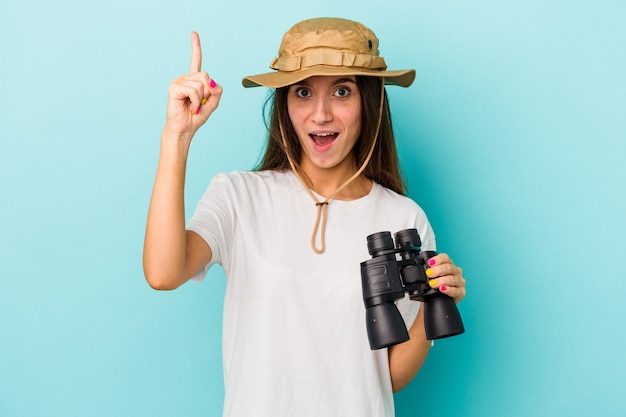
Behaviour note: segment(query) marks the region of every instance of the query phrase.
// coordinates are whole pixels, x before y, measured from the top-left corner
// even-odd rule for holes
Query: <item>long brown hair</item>
[[[357,168],[364,162],[371,147],[378,124],[380,107],[380,94],[384,93],[381,122],[375,147],[371,158],[363,173],[366,177],[400,194],[405,194],[407,189],[402,175],[396,148],[391,116],[387,95],[385,89],[381,87],[382,83],[379,77],[357,76],[356,81],[361,95],[362,113],[362,120],[360,137],[353,149]],[[299,162],[301,157],[301,147],[287,111],[287,99],[289,86],[276,89],[268,98],[264,107],[265,124],[268,130],[265,152],[255,170],[279,170],[290,169],[290,165],[287,155],[287,151],[293,161]],[[280,127],[281,123],[283,127],[287,149],[283,144]]]

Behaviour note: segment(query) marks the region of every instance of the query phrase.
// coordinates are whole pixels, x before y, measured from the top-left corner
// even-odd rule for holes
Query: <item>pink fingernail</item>
[[[441,291],[446,291],[447,287],[444,285],[443,284],[440,288]]]
[[[217,84],[216,83],[212,78],[210,81],[210,86],[211,88],[215,88]]]
[[[434,259],[429,259],[428,264],[431,266],[435,265],[435,263],[436,263]]]

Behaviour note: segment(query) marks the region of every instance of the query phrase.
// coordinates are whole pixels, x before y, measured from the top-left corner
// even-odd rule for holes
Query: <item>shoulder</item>
[[[298,184],[292,172],[288,170],[280,171],[267,170],[265,171],[237,171],[217,173],[212,180],[210,187],[217,188],[224,188],[238,194],[243,193],[274,193],[283,191],[288,192],[297,188]]]
[[[238,182],[253,183],[257,182],[264,183],[272,183],[289,182],[289,178],[294,175],[291,172],[286,170],[282,171],[274,170],[254,171],[250,171],[238,170],[240,171],[223,172],[216,174],[212,181],[233,182],[233,183]]]
[[[410,197],[405,195],[400,194],[375,182],[374,183],[372,192],[377,200],[390,207],[394,207],[399,210],[406,210],[424,215],[424,211],[418,203]]]

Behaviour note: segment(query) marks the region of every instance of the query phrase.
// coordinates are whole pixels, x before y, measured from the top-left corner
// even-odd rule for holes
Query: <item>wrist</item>
[[[161,140],[164,142],[190,144],[193,137],[195,133],[189,132],[181,131],[166,125],[162,131]]]
[[[184,167],[186,164],[193,135],[178,132],[169,130],[167,128],[163,130],[161,137],[159,164],[161,165],[170,166],[173,164],[178,165],[182,163]]]

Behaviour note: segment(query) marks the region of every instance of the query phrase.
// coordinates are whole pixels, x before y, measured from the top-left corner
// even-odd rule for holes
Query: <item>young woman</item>
[[[414,70],[387,71],[374,32],[359,23],[342,19],[321,18],[302,21],[286,33],[270,73],[243,78],[244,87],[263,86],[274,88],[266,152],[258,169],[216,175],[187,224],[184,215],[184,186],[187,155],[192,138],[217,107],[223,90],[201,67],[202,56],[198,34],[192,33],[191,73],[175,79],[169,89],[166,124],[161,137],[161,153],[148,217],[144,254],[144,273],[154,289],[174,289],[193,278],[200,280],[212,264],[221,264],[227,276],[224,313],[223,348],[225,395],[224,416],[319,416],[324,415],[393,416],[393,392],[405,387],[417,373],[426,358],[431,343],[426,339],[420,303],[406,299],[397,303],[409,330],[410,340],[387,349],[371,350],[367,338],[359,265],[369,257],[365,238],[372,233],[417,228],[424,250],[435,250],[435,236],[422,209],[404,194],[384,84],[410,86],[415,76]],[[430,285],[459,302],[466,294],[462,272],[445,253],[430,259]]]

